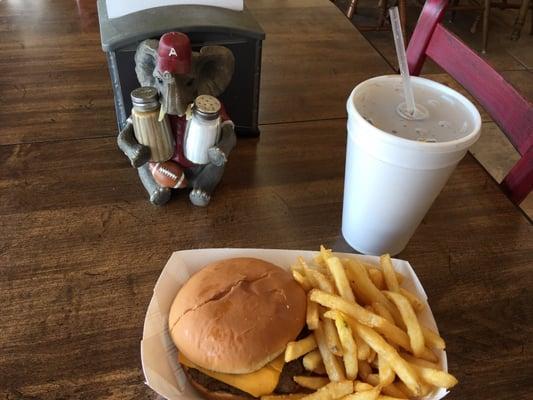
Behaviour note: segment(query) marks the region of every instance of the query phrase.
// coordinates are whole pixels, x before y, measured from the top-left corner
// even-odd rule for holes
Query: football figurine
[[[183,171],[181,167],[175,162],[168,161],[161,163],[149,163],[149,167],[155,180],[161,187],[178,189],[187,188],[187,180]]]

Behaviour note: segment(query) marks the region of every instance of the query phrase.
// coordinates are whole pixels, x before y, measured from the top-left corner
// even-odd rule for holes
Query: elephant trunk
[[[175,78],[171,73],[165,72],[163,79],[164,82],[162,87],[161,94],[161,115],[168,114],[181,116],[185,114],[187,105],[182,101],[179,89]]]
[[[173,76],[169,73],[165,71],[163,78],[163,84],[161,90],[161,115],[164,115],[166,113],[174,115],[177,114],[177,93],[176,82]]]

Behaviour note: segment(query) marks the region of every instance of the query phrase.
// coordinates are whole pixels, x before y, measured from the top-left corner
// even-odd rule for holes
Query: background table
[[[185,193],[176,196],[165,208],[151,207],[134,170],[116,147],[112,96],[92,5],[61,0],[38,3],[0,2],[0,122],[0,399],[148,399],[157,397],[143,382],[139,351],[144,316],[157,276],[173,250],[208,247],[248,247],[317,249],[320,243],[340,251],[351,251],[340,234],[345,142],[345,100],[356,82],[393,70],[328,0],[260,0],[247,3],[268,34],[264,47],[261,104],[261,139],[240,140],[210,207],[204,209],[191,206]],[[461,163],[400,257],[411,261],[425,287],[442,334],[447,339],[450,370],[462,381],[448,397],[452,399],[529,399],[533,364],[532,348],[533,230],[531,224],[507,199],[474,159],[468,155]]]

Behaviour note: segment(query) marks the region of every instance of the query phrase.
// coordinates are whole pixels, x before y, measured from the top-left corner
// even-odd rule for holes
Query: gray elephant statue
[[[222,46],[205,46],[198,52],[193,52],[187,35],[176,32],[170,32],[163,35],[160,40],[149,39],[140,43],[135,54],[136,74],[141,87],[157,88],[159,105],[159,122],[164,118],[168,119],[173,138],[169,143],[173,148],[172,154],[166,164],[178,164],[163,171],[169,177],[175,169],[182,170],[185,177],[186,187],[190,189],[189,198],[195,206],[207,206],[215,189],[222,177],[227,158],[237,142],[233,124],[216,98],[223,93],[231,81],[234,70],[234,56],[230,50]],[[162,205],[169,201],[173,187],[182,188],[184,184],[173,186],[163,184],[156,173],[160,164],[154,164],[153,150],[145,143],[141,145],[134,120],[130,117],[127,124],[118,136],[117,141],[119,147],[138,171],[141,182],[147,191],[152,204]],[[210,105],[219,104],[219,129],[216,142],[206,149],[205,161],[200,163],[191,161],[185,155],[187,136],[185,132],[191,115],[191,107],[198,98],[212,98]]]

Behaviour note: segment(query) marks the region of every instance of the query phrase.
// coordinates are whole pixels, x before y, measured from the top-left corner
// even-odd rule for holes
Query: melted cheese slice
[[[284,363],[284,353],[269,363],[264,367],[254,372],[246,374],[230,374],[220,373],[204,369],[196,365],[189,360],[179,352],[179,362],[184,365],[190,368],[196,369],[204,374],[250,394],[255,397],[271,394],[277,386]]]

